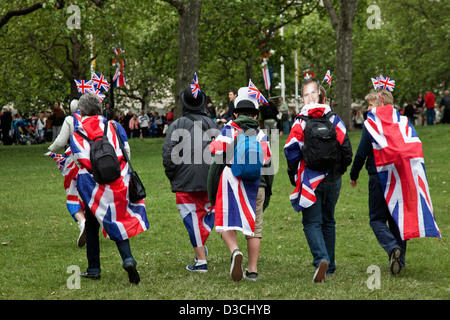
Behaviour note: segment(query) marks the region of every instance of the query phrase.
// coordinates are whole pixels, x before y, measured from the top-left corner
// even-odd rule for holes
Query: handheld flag
[[[383,75],[380,75],[379,80],[379,89],[385,89],[392,92],[394,90],[395,84],[395,80],[392,79],[388,77],[384,77]]]
[[[191,91],[194,98],[198,98],[197,97],[201,91],[199,85],[198,81],[198,77],[196,73],[195,72],[193,79],[193,81],[190,86],[191,87]]]
[[[332,77],[330,71],[331,70],[327,70],[327,72],[322,82],[324,81],[328,83],[330,86],[331,84]]]
[[[373,77],[375,78],[371,78],[371,80],[373,84],[375,90],[378,90],[379,88],[379,78],[377,77]]]
[[[265,104],[268,104],[268,102],[257,88],[252,82],[253,81],[249,80],[248,92],[248,96],[249,96],[258,100],[258,102],[261,102]]]
[[[92,75],[92,79],[91,79],[94,85],[96,85],[98,89],[108,91],[110,87],[105,77],[101,74],[93,73]]]
[[[78,92],[83,93],[83,94],[88,92],[93,93],[95,90],[92,80],[74,80],[76,84]]]

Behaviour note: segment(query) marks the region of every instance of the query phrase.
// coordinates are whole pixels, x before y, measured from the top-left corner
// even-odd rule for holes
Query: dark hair
[[[232,92],[234,95],[238,95],[237,91],[234,89],[232,88],[228,90],[228,92]]]
[[[303,88],[307,85],[314,82],[315,84],[316,82],[318,93],[320,93],[320,84],[318,80],[312,77],[307,79],[302,83],[301,88],[301,95],[303,98]]]
[[[240,110],[240,112],[238,109],[234,109],[234,111],[233,112],[239,115],[245,115],[243,116],[253,117],[259,113],[259,110],[255,108],[254,111],[248,109],[244,110]]]

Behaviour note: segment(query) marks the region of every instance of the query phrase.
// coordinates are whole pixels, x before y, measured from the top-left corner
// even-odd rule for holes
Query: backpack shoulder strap
[[[76,133],[84,139],[88,141],[90,145],[94,142],[90,139],[84,134],[78,130],[76,130],[75,133]]]

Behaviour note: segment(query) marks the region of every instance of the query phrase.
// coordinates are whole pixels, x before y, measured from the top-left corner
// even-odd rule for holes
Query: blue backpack
[[[261,170],[264,161],[263,154],[263,150],[261,145],[257,138],[256,134],[248,134],[243,132],[239,132],[235,142],[233,161],[231,168],[233,175],[239,178],[247,180],[256,180],[260,178],[261,174]],[[250,132],[258,132],[254,130],[249,130]]]

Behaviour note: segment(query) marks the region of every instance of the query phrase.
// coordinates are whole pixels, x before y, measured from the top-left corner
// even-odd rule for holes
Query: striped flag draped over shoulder
[[[130,176],[127,163],[122,152],[115,129],[111,121],[107,122],[103,116],[92,116],[84,119],[80,119],[79,115],[74,115],[74,128],[86,135],[92,140],[103,135],[105,125],[109,125],[107,135],[109,142],[113,145],[120,163],[121,171],[121,177],[109,184],[97,184],[90,172],[92,167],[90,160],[90,144],[78,134],[74,133],[71,138],[70,146],[79,166],[79,171],[77,181],[77,187],[81,198],[86,206],[88,206],[101,225],[103,234],[108,238],[115,241],[121,241],[132,237],[148,229],[149,225],[146,212],[145,203],[145,199],[135,203],[130,202],[128,191]],[[120,125],[116,123],[118,131],[123,142],[127,144],[127,137],[125,131]]]
[[[294,209],[298,212],[313,205],[316,201],[315,190],[320,183],[325,177],[328,172],[316,171],[306,166],[305,161],[302,156],[302,151],[304,144],[304,136],[303,132],[307,123],[298,116],[293,123],[290,134],[284,147],[284,150],[287,161],[293,163],[298,163],[297,172],[295,176],[296,188],[290,196],[291,203]],[[319,117],[332,111],[329,105],[315,104],[304,106],[299,115]],[[337,135],[337,139],[342,146],[346,132],[346,128],[343,122],[338,115],[332,115],[329,120],[334,124]]]
[[[428,186],[423,155],[422,144],[413,126],[408,122],[407,117],[402,116],[396,111],[391,104],[373,109],[368,114],[367,119],[364,124],[371,138],[374,154],[374,158],[380,180],[389,210],[398,227],[403,240],[421,237],[442,237],[435,221],[431,199]]]
[[[255,180],[246,180],[238,178],[233,175],[230,167],[226,166],[222,172],[216,197],[215,208],[215,219],[216,231],[238,230],[242,232],[246,235],[253,235],[255,228],[255,215],[256,201],[259,185],[259,179]],[[221,155],[233,146],[233,142],[241,129],[235,122],[231,121],[226,124],[217,138],[210,143],[210,151],[215,155]],[[264,156],[264,163],[268,162],[271,156],[271,152],[268,138],[262,130],[258,130],[257,139],[260,143],[262,147]],[[232,161],[233,156],[226,156]]]

